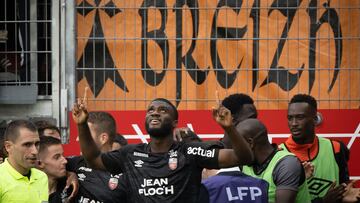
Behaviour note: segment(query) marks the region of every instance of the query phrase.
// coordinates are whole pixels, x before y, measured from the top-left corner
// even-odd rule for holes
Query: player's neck
[[[57,186],[57,182],[56,178],[49,176],[48,177],[48,181],[49,191],[49,195],[55,192],[56,192]]]
[[[100,150],[102,153],[106,153],[107,152],[112,151],[112,145],[108,144],[105,144],[101,146]]]
[[[174,141],[173,140],[172,136],[165,136],[167,137],[160,138],[156,138],[152,137],[152,139],[149,145],[152,153],[163,153],[168,152],[170,148]]]
[[[270,144],[262,147],[258,150],[255,151],[257,151],[256,155],[256,159],[258,163],[259,164],[261,165],[274,151],[275,150],[273,146]]]
[[[29,174],[30,169],[25,168],[16,163],[15,159],[14,161],[9,155],[8,160],[9,164],[18,172],[24,176],[28,174]]]
[[[315,136],[315,132],[310,134],[309,134],[300,139],[297,139],[293,137],[294,142],[298,144],[310,144],[314,142]]]

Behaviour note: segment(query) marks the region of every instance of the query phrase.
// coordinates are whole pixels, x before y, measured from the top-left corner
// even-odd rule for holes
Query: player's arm
[[[275,201],[277,203],[291,203],[295,202],[297,194],[300,190],[300,187],[306,180],[305,172],[303,167],[299,160],[294,156],[286,156],[280,160],[276,165],[273,172],[273,180],[276,186]]]
[[[101,158],[101,151],[96,145],[94,141],[91,136],[89,128],[87,122],[88,115],[86,101],[87,100],[86,95],[86,88],[85,90],[85,94],[83,99],[78,99],[77,103],[75,103],[72,112],[73,119],[76,124],[77,124],[78,130],[79,139],[81,151],[85,159],[91,168],[100,169],[105,170],[105,168]]]
[[[294,203],[296,199],[297,192],[296,191],[288,190],[276,190],[276,201],[274,202],[279,203]]]
[[[220,168],[236,166],[237,165],[243,165],[250,164],[253,159],[253,155],[248,144],[243,136],[239,134],[234,125],[232,121],[233,119],[230,110],[223,106],[220,102],[217,95],[217,108],[213,108],[213,117],[217,123],[221,126],[229,137],[233,147],[233,149],[223,149],[219,150],[219,157],[218,159]]]
[[[339,183],[348,183],[349,181],[349,171],[348,167],[349,155],[350,152],[346,145],[343,142],[339,141],[331,140],[333,146],[335,158],[337,163],[339,167]]]
[[[77,194],[79,188],[79,184],[78,180],[77,175],[75,172],[67,171],[66,175],[67,177],[66,181],[65,190],[71,188],[72,188],[71,192],[72,193],[67,195],[69,195],[68,199],[71,200],[73,200]]]

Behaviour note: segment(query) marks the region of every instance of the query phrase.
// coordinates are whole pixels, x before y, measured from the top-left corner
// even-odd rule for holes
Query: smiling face
[[[288,114],[288,126],[291,132],[293,138],[295,142],[300,143],[308,143],[312,142],[313,137],[315,133],[316,111],[312,109],[310,105],[308,103],[304,102],[301,102],[297,103],[292,103],[289,105]]]
[[[58,178],[64,177],[66,174],[66,165],[67,161],[63,155],[63,149],[61,145],[62,144],[57,144],[49,146],[44,150],[40,153],[40,167],[49,177]]]
[[[175,118],[175,113],[173,108],[167,103],[163,101],[157,100],[153,101],[153,103],[152,101],[147,110],[145,121],[145,125],[146,129],[150,136],[159,138],[164,137],[171,135],[172,135],[173,130],[176,126],[177,125],[177,121]]]
[[[18,133],[19,133],[18,137],[13,141],[9,140],[5,142],[5,146],[9,156],[8,155],[9,162],[18,172],[24,175],[28,173],[30,169],[36,166],[38,156],[39,148],[39,137],[37,131],[34,132],[26,128],[20,128]]]

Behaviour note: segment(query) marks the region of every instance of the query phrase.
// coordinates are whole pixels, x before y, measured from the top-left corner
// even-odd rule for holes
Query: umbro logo
[[[78,180],[84,181],[84,180],[86,177],[86,175],[82,173],[78,174]]]
[[[142,166],[144,162],[141,160],[136,160],[138,161],[134,161],[134,166],[139,168],[142,167]]]
[[[323,191],[328,189],[332,183],[331,181],[324,179],[313,177],[307,182],[308,184],[309,193],[316,196],[320,195]]]

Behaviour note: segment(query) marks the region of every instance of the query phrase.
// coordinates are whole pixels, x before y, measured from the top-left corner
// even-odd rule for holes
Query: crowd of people
[[[158,98],[151,101],[146,111],[145,128],[151,139],[150,143],[127,144],[126,139],[119,134],[114,118],[108,112],[88,112],[86,98],[79,99],[72,109],[73,120],[77,124],[81,155],[74,157],[64,157],[59,128],[45,121],[16,120],[8,123],[0,140],[1,145],[0,184],[0,202],[37,202],[63,203],[68,202],[91,203],[125,202],[150,203],[192,203],[259,202],[289,203],[294,202],[304,203],[309,202],[360,202],[360,189],[354,187],[354,181],[349,180],[349,172],[347,164],[350,152],[342,142],[316,136],[315,130],[317,119],[317,102],[311,95],[297,94],[289,102],[287,120],[291,134],[285,142],[279,145],[269,142],[267,127],[257,118],[258,113],[251,97],[245,94],[233,94],[221,101],[217,98],[217,106],[212,109],[212,115],[217,124],[224,130],[224,137],[217,141],[202,141],[194,132],[187,128],[178,128],[178,110],[169,100]]]

